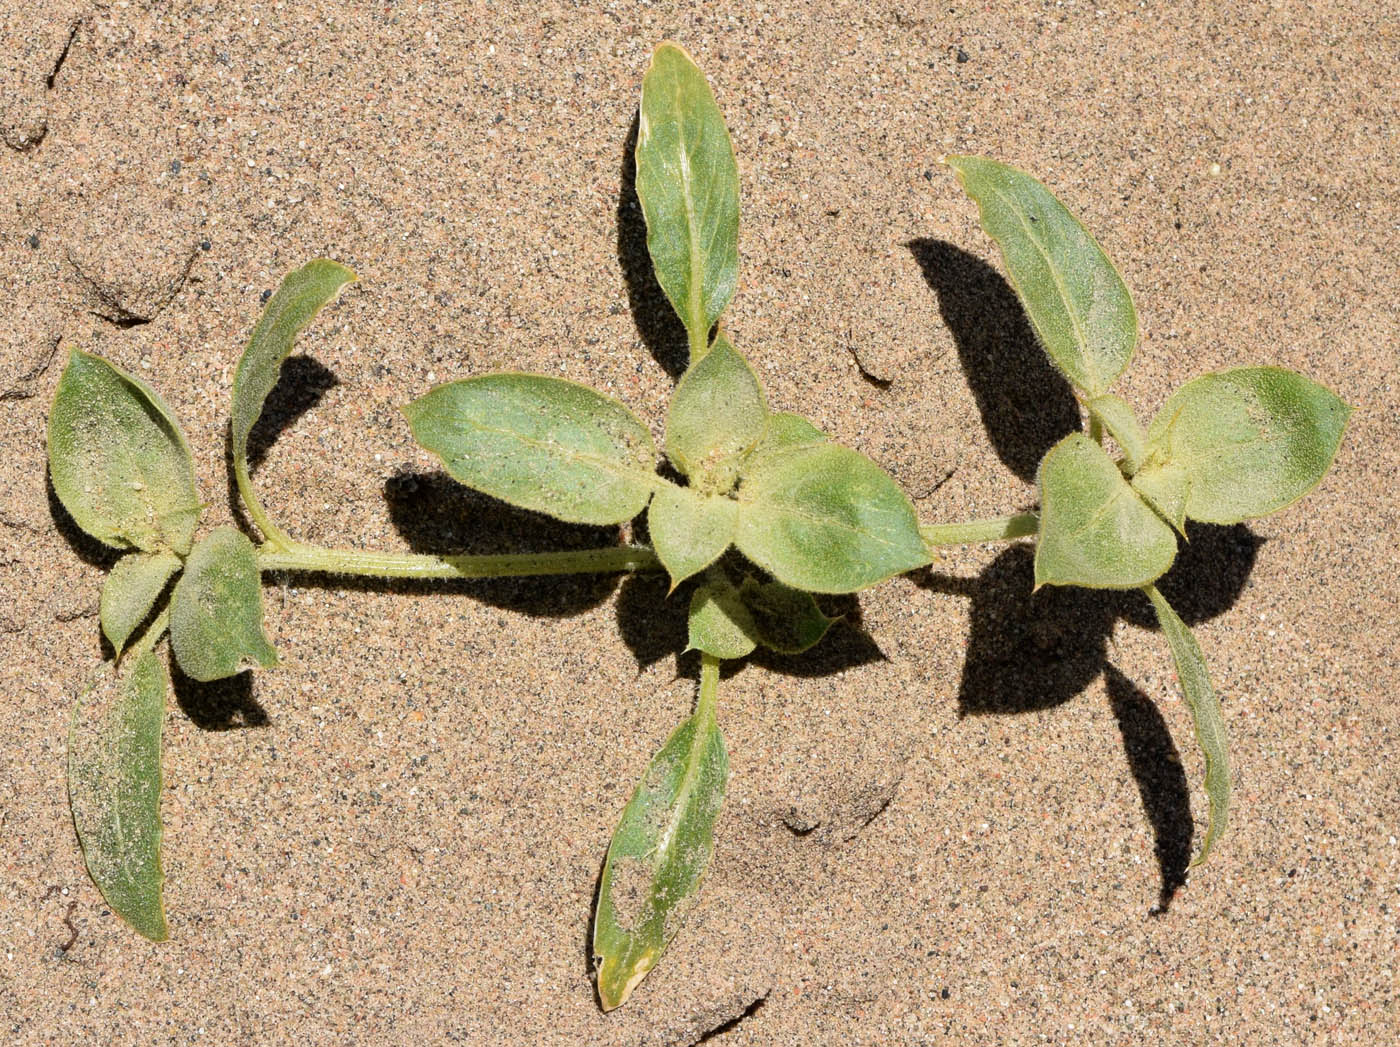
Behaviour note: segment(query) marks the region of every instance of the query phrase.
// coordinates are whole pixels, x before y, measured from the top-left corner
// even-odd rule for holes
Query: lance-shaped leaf
[[[149,385],[100,358],[74,349],[60,380],[48,424],[48,453],[50,474],[57,497],[82,530],[108,545],[152,551],[168,549],[183,555],[189,551],[200,510],[189,447],[169,408]]]
[[[776,581],[761,582],[747,576],[740,587],[739,595],[748,613],[753,635],[759,644],[780,653],[799,654],[809,649],[821,640],[837,619],[828,617],[823,613],[810,593],[800,591]]]
[[[1086,406],[1092,417],[1097,419],[1114,439],[1123,453],[1126,470],[1129,476],[1135,474],[1143,463],[1146,453],[1146,436],[1130,405],[1114,394],[1106,394],[1089,401]]]
[[[1230,524],[1272,513],[1296,501],[1316,485],[1331,465],[1352,409],[1323,386],[1291,371],[1275,367],[1244,367],[1201,376],[1187,383],[1168,400],[1151,424],[1148,435],[1151,461],[1184,467],[1189,481],[1185,515],[1204,522]]]
[[[568,522],[603,525],[625,522],[643,509],[655,484],[656,447],[647,428],[621,403],[574,382],[545,376],[506,373],[485,375],[439,386],[403,409],[417,443],[440,457],[450,475],[462,484],[520,507],[540,512]]]
[[[718,494],[730,490],[738,474],[739,460],[765,435],[767,410],[761,385],[751,366],[721,332],[707,355],[692,363],[677,385],[668,415],[665,441],[667,457],[703,491]]]
[[[1038,478],[1041,502],[1040,524],[1035,560],[1035,584],[1078,585],[1094,588],[1138,588],[1156,579],[1169,568],[1176,554],[1176,539],[1170,527],[1139,498],[1101,447],[1083,433],[1072,434],[1054,445],[1041,462]]]
[[[914,508],[898,485],[872,461],[852,450],[833,444],[815,444],[764,455],[745,464],[738,493],[740,512],[735,544],[746,556],[783,583],[809,592],[850,593],[927,563],[930,557],[921,538]]]
[[[673,589],[683,581],[713,563],[731,544],[737,526],[738,503],[725,495],[707,495],[690,488],[669,484],[659,487],[648,508],[648,530],[657,556],[671,576]]]
[[[173,651],[182,670],[191,678],[203,682],[226,678],[252,666],[271,667],[277,663],[276,651],[268,641],[262,629],[263,609],[259,571],[254,547],[247,537],[232,527],[220,527],[197,543],[172,594],[170,631]]]
[[[598,960],[597,981],[600,999],[605,1011],[620,1005],[655,964],[692,907],[713,851],[713,829],[721,806],[728,775],[728,756],[712,712],[703,710],[683,722],[654,757],[625,810],[612,839],[604,867],[594,924],[593,951]]]
[[[138,626],[147,618],[168,581],[182,567],[180,558],[171,552],[132,553],[117,561],[104,584],[100,602],[100,621],[102,630],[118,657],[122,654],[127,641]]]
[[[1196,737],[1205,757],[1205,782],[1210,814],[1208,828],[1200,850],[1191,863],[1194,867],[1206,861],[1213,846],[1225,830],[1230,803],[1231,781],[1224,724],[1220,704],[1212,686],[1204,658],[1194,636],[1155,586],[1146,586],[1146,591],[1170,646],[1178,677],[1192,714]]]
[[[723,577],[705,580],[692,594],[688,617],[688,650],[697,650],[720,659],[731,660],[745,657],[756,648],[756,629],[751,615],[738,590]]]
[[[647,224],[647,241],[657,280],[689,332],[693,357],[704,355],[710,331],[732,297],[737,281],[738,173],[731,140],[704,74],[680,46],[666,41],[657,47],[643,82],[636,150],[636,189]]]
[[[119,671],[105,666],[102,679],[76,700],[70,732],[68,778],[71,811],[88,872],[111,909],[146,938],[163,942],[168,936],[162,899],[163,874],[160,859],[161,735],[168,682],[164,667],[152,652],[148,651]]]
[[[247,455],[249,435],[278,379],[282,364],[291,351],[297,335],[314,317],[320,309],[335,298],[343,287],[356,279],[355,274],[343,265],[326,259],[316,259],[288,274],[267,304],[250,337],[235,373],[231,409],[231,444],[235,478],[240,494],[260,528],[280,533],[271,525],[251,485]]]
[[[1104,393],[1129,362],[1137,342],[1137,318],[1128,288],[1100,246],[1063,204],[1040,181],[1015,168],[976,156],[949,156],[945,162],[954,169],[963,188],[978,204],[981,223],[1002,250],[1009,278],[1041,342],[1054,364],[1091,399]]]

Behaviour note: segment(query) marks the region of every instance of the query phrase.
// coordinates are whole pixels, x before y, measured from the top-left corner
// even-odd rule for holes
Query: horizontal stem
[[[920,531],[926,545],[930,549],[945,546],[997,541],[1007,541],[1034,535],[1038,528],[1038,514],[1030,512],[1003,517],[961,523],[921,525]]]
[[[412,579],[468,579],[639,571],[657,569],[661,566],[654,552],[645,546],[622,545],[591,549],[517,554],[440,555],[337,549],[295,543],[285,549],[266,544],[258,550],[258,566],[263,571],[304,571],[383,578]]]

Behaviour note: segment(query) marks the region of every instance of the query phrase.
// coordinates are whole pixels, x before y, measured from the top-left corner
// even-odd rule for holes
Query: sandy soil
[[[679,1044],[839,1044],[1381,1044],[1399,1040],[1400,724],[1397,720],[1397,423],[1400,23],[1379,4],[1024,4],[759,4],[105,3],[5,1],[0,56],[0,588],[0,1037],[13,1044]],[[1181,380],[1208,369],[1265,360],[1308,372],[1358,408],[1334,471],[1304,503],[1249,528],[1199,529],[1169,588],[1197,630],[1224,697],[1238,782],[1233,826],[1212,862],[1180,881],[1202,827],[1201,762],[1164,645],[1141,602],[1030,591],[1026,548],[971,548],[841,606],[852,617],[809,661],[748,663],[724,681],[720,705],[734,770],[703,902],[659,969],[616,1014],[598,1011],[585,955],[590,903],[611,829],[642,767],[694,698],[676,609],[655,580],[405,587],[269,580],[267,621],[284,666],[228,686],[180,685],[167,718],[164,803],[171,943],[145,943],[108,912],[84,873],[67,810],[63,764],[69,703],[101,656],[95,610],[106,559],[66,530],[44,484],[44,423],[66,345],[103,353],[158,386],[189,432],[212,525],[230,520],[224,453],[231,370],[264,296],[292,266],[328,254],[362,277],[308,335],[263,435],[257,481],[273,514],[307,540],[385,548],[494,550],[590,543],[599,536],[504,510],[451,486],[412,442],[397,408],[436,382],[506,366],[587,380],[622,397],[660,432],[675,344],[639,257],[640,218],[625,190],[629,130],[650,48],[667,35],[686,43],[709,74],[734,136],[743,186],[742,279],[728,322],[778,403],[875,457],[912,491],[928,521],[1001,514],[1031,505],[1034,461],[1075,419],[1067,390],[1043,365],[970,204],[935,160],[944,151],[982,152],[1031,169],[1077,210],[1122,268],[1142,313],[1143,345],[1121,390],[1149,415]]]

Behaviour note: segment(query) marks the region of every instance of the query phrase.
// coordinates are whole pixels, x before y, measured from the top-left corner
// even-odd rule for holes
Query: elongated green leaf
[[[166,584],[181,566],[180,558],[171,552],[132,553],[117,561],[103,587],[100,604],[100,619],[102,630],[118,657],[123,653],[126,642],[134,631],[149,615]]]
[[[930,557],[920,536],[916,514],[906,495],[884,471],[859,453],[835,444],[814,444],[765,455],[745,465],[738,494],[740,512],[735,544],[746,556],[785,584],[810,592],[853,592],[927,563]]]
[[[751,615],[738,590],[724,578],[708,579],[696,588],[691,599],[688,618],[688,649],[697,650],[721,659],[731,660],[744,657],[753,651],[756,645],[756,629]]]
[[[172,594],[170,631],[173,651],[182,671],[199,682],[226,678],[252,666],[271,667],[277,663],[276,651],[268,641],[262,629],[263,610],[260,579],[254,547],[247,537],[232,527],[220,527],[197,543]]]
[[[107,665],[102,679],[76,700],[70,732],[68,782],[72,815],[88,872],[111,909],[142,935],[157,942],[168,938],[162,895],[163,875],[160,858],[161,735],[168,682],[164,667],[149,650],[119,672]]]
[[[689,331],[693,358],[704,355],[711,329],[729,303],[737,282],[738,172],[730,137],[706,79],[685,50],[671,42],[663,42],[655,51],[643,83],[636,150],[636,190],[646,219],[649,249],[658,282]]]
[[[50,474],[56,494],[76,523],[87,533],[110,546],[155,551],[167,548],[183,555],[189,551],[201,507],[196,490],[189,446],[169,407],[150,386],[99,357],[74,349],[59,383],[48,425],[48,453]]]
[[[1185,514],[1203,522],[1229,524],[1273,513],[1302,497],[1320,481],[1334,458],[1352,408],[1324,387],[1289,370],[1275,367],[1245,367],[1201,376],[1187,383],[1168,400],[1151,424],[1148,435],[1152,461],[1183,466],[1189,478]]]
[[[1137,588],[1151,582],[1167,570],[1176,556],[1176,539],[1171,529],[1139,498],[1101,447],[1082,433],[1074,433],[1057,443],[1043,458],[1038,476],[1041,504],[1039,535],[1035,558],[1035,586],[1047,584],[1087,586],[1093,588]]]
[[[739,591],[740,598],[748,612],[752,628],[751,634],[761,645],[781,653],[798,654],[808,650],[822,639],[837,619],[826,617],[811,595],[775,581],[761,582],[749,577],[744,579]]]
[[[1118,444],[1124,455],[1124,463],[1130,476],[1138,471],[1146,455],[1146,436],[1130,405],[1114,394],[1106,394],[1092,400],[1086,405],[1092,417],[1097,418]]]
[[[268,396],[276,385],[282,364],[291,351],[296,337],[323,307],[337,296],[343,287],[356,279],[354,272],[339,263],[325,259],[316,259],[289,273],[267,304],[250,337],[235,373],[232,393],[231,420],[232,459],[239,492],[258,526],[265,531],[281,532],[271,525],[251,485],[247,457],[248,438]]]
[[[741,457],[749,452],[766,432],[767,410],[761,385],[751,366],[720,332],[709,352],[689,367],[676,388],[667,419],[666,451],[673,464],[690,478],[692,485],[707,493],[722,494],[731,489],[737,477]]]
[[[983,227],[997,242],[1004,257],[1010,281],[1051,361],[1090,398],[1103,394],[1129,363],[1137,341],[1137,318],[1128,288],[1100,246],[1063,204],[1037,179],[1015,168],[976,156],[951,156],[946,158],[967,193],[977,202]]]
[[[1196,736],[1205,758],[1205,784],[1210,810],[1209,826],[1199,852],[1192,861],[1192,867],[1203,863],[1226,828],[1230,803],[1231,778],[1222,710],[1211,683],[1204,657],[1192,633],[1154,586],[1147,586],[1146,591],[1171,649],[1179,680],[1192,713]]]
[[[452,477],[465,485],[519,507],[541,512],[565,521],[600,525],[619,523],[637,514],[646,504],[655,483],[656,449],[648,429],[621,403],[574,382],[551,377],[508,373],[486,375],[439,386],[403,409],[417,442],[440,457]]]
[[[655,552],[672,578],[672,590],[683,581],[713,563],[731,544],[737,524],[738,503],[724,495],[705,495],[693,489],[668,484],[658,489],[648,508],[648,528]]]
[[[1134,474],[1130,482],[1133,489],[1169,523],[1181,534],[1185,534],[1186,511],[1190,485],[1189,471],[1181,463],[1170,462],[1164,463],[1152,462]]]
[[[654,757],[625,810],[612,840],[604,867],[595,920],[593,950],[598,960],[598,992],[605,1011],[620,1005],[658,960],[692,906],[713,850],[713,828],[721,807],[728,774],[728,754],[711,712],[701,711],[684,722]]]

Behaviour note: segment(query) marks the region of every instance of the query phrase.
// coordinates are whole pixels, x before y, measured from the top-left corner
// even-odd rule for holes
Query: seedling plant
[[[882,468],[797,415],[771,408],[755,372],[720,324],[738,282],[738,174],[730,138],[705,77],[679,46],[663,43],[643,80],[636,150],[636,186],[657,281],[685,327],[690,355],[665,417],[664,472],[648,426],[620,402],[572,381],[520,373],[491,373],[438,386],[404,408],[412,434],[459,483],[513,505],[579,524],[620,525],[644,515],[649,542],[533,554],[443,556],[321,547],[296,540],[265,510],[250,480],[248,439],[298,334],[355,276],[333,260],[314,260],[286,277],[254,328],[234,376],[231,409],[231,456],[236,489],[261,542],[228,525],[203,533],[189,443],[157,391],[108,361],[75,349],[61,378],[48,424],[49,469],[56,496],[83,532],[122,551],[103,588],[99,622],[113,653],[72,711],[68,778],[73,819],[90,875],[113,910],[152,941],[167,938],[160,856],[161,732],[169,680],[155,647],[167,634],[170,655],[189,678],[208,682],[277,663],[262,627],[261,575],[290,571],[393,578],[442,579],[662,570],[670,576],[672,598],[688,600],[688,643],[699,656],[699,699],[649,763],[621,816],[605,861],[593,922],[598,994],[605,1010],[620,1005],[653,967],[695,902],[709,859],[729,772],[717,704],[722,663],[764,648],[797,655],[819,642],[833,623],[814,596],[853,593],[926,565],[939,546],[1033,537],[1036,584],[1144,590],[1168,642],[1205,757],[1210,822],[1195,863],[1203,862],[1225,827],[1230,784],[1223,720],[1200,647],[1153,583],[1172,565],[1187,519],[1227,524],[1276,512],[1309,491],[1330,466],[1350,410],[1310,380],[1276,367],[1245,367],[1204,375],[1179,388],[1144,429],[1130,406],[1109,390],[1137,346],[1137,319],[1127,287],[1095,240],[1047,189],[1026,173],[977,156],[945,159],[980,210],[1038,338],[1083,405],[1089,430],[1068,435],[1047,452],[1038,469],[1039,511],[965,523],[921,525],[908,497]]]

